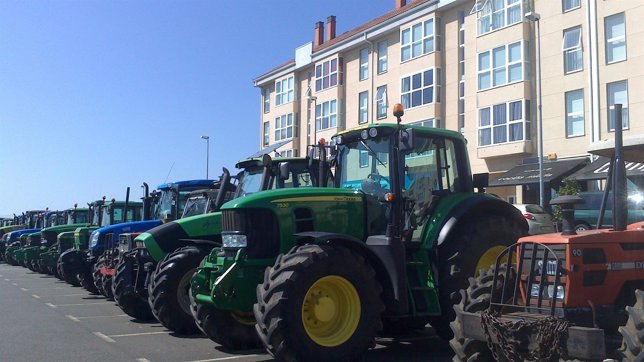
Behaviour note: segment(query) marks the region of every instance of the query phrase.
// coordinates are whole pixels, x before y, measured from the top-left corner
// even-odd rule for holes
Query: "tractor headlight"
[[[95,247],[98,243],[99,237],[99,233],[95,231],[91,233],[90,237],[89,246],[90,248]]]
[[[543,297],[546,298],[550,299],[553,297],[554,289],[554,285],[548,285],[543,291]],[[539,296],[539,292],[540,284],[536,283],[532,285],[531,292],[531,297],[538,298]],[[564,287],[560,285],[558,286],[557,287],[557,292],[556,299],[561,300],[565,299],[564,298]]]
[[[222,243],[224,248],[242,248],[247,246],[247,236],[243,234],[222,234]]]

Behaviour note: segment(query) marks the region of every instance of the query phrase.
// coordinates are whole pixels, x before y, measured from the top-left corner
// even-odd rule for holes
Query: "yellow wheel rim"
[[[360,298],[354,286],[343,277],[333,275],[324,277],[316,281],[309,289],[302,304],[302,319],[305,330],[310,339],[320,345],[327,347],[334,347],[346,342],[354,333],[359,323],[361,313]]]
[[[499,254],[507,247],[499,245],[491,247],[486,251],[482,254],[477,263],[474,277],[478,277],[482,269],[487,271],[490,267],[496,263],[496,259]],[[507,261],[507,256],[500,262],[505,264]]]

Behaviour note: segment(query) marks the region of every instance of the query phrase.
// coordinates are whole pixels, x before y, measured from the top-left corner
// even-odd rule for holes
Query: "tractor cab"
[[[77,204],[73,207],[75,208],[71,208],[64,211],[64,215],[65,223],[69,225],[73,224],[82,223],[89,223],[90,219],[89,208],[77,208]]]
[[[187,196],[183,213],[181,218],[204,214],[216,211],[215,205],[215,201],[220,190],[203,189],[190,192]],[[226,201],[232,199],[232,192],[227,192],[227,196]]]

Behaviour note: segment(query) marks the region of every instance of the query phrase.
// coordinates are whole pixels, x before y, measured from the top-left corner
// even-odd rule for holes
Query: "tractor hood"
[[[93,231],[90,236],[89,245],[89,249],[102,249],[111,247],[110,241],[116,242],[120,234],[124,233],[141,232],[149,230],[161,224],[161,220],[149,220],[145,221],[141,221],[124,223],[107,226]],[[111,240],[108,240],[107,235],[112,234]]]
[[[20,236],[24,234],[29,234],[33,233],[38,232],[41,230],[39,229],[21,229],[23,230],[18,230],[10,232],[9,235],[9,239],[6,241],[7,245],[18,240],[19,240]]]

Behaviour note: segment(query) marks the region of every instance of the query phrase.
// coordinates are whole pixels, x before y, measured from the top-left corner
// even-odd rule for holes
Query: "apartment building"
[[[625,137],[644,134],[644,26],[644,3],[637,0],[414,0],[392,0],[392,11],[337,36],[338,20],[333,16],[314,24],[313,41],[296,48],[294,58],[256,78],[253,84],[261,90],[260,147],[269,147],[284,155],[303,155],[307,146],[320,138],[330,139],[335,132],[369,123],[395,122],[391,109],[396,102],[405,106],[404,122],[459,131],[466,137],[473,172],[490,172],[491,191],[512,202],[534,203],[539,201],[538,157],[539,153],[539,98],[542,104],[543,176],[546,202],[565,176],[587,181],[584,187],[592,188],[606,173],[596,172],[607,160],[590,158],[586,151],[592,143],[613,137],[615,120],[611,110],[616,103],[623,103],[623,127]],[[629,174],[644,177],[644,165],[631,163]]]

